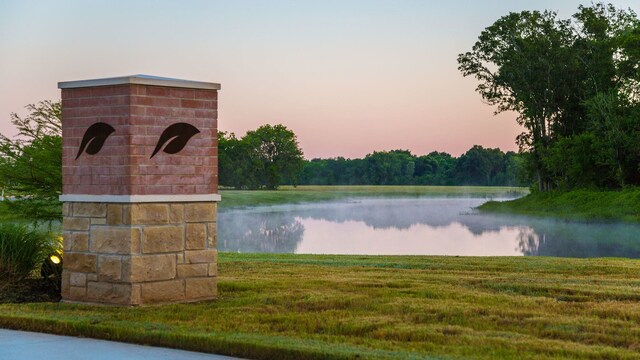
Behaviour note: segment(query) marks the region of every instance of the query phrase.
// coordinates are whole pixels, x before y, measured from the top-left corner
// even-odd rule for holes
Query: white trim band
[[[71,81],[58,82],[58,88],[62,89],[117,85],[134,84],[160,86],[186,88],[213,90],[220,90],[221,87],[219,83],[213,83],[197,81],[152,76],[139,74],[136,75],[108,78]]]
[[[78,194],[69,194],[65,195],[60,195],[59,200],[63,202],[92,202],[115,203],[152,203],[156,202],[160,203],[167,202],[216,202],[221,201],[221,196],[218,194],[201,194],[179,195],[100,195]]]

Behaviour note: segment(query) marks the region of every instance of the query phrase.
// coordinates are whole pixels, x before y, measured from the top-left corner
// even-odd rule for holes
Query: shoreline
[[[555,191],[543,193],[533,193],[517,199],[506,201],[488,201],[477,208],[480,212],[487,213],[526,215],[540,217],[549,217],[566,220],[585,221],[619,222],[640,223],[640,188],[629,188],[618,191],[591,190]]]

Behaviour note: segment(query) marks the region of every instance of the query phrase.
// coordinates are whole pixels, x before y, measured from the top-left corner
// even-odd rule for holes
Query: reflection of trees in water
[[[517,250],[521,251],[525,255],[535,255],[535,253],[531,253],[533,249],[537,250],[540,246],[540,242],[544,242],[544,235],[542,236],[538,235],[532,228],[523,226],[518,228],[517,242],[518,242]]]
[[[341,223],[347,221],[362,222],[375,229],[408,229],[414,225],[425,225],[437,228],[459,223],[476,236],[486,235],[490,232],[499,232],[507,228],[518,228],[517,249],[525,255],[579,257],[599,257],[606,256],[640,258],[640,226],[627,224],[606,224],[567,222],[550,219],[492,215],[471,213],[471,209],[481,203],[482,199],[429,199],[375,199],[353,202],[325,203],[267,207],[221,212],[219,220],[219,246],[221,251],[260,252],[294,252],[304,233],[304,227],[300,219],[314,219]]]
[[[541,256],[555,256],[584,258],[591,257],[617,257],[640,258],[640,230],[636,225],[620,224],[589,224],[545,221],[541,219],[530,219],[532,228],[520,228],[518,238],[518,248],[524,255]]]
[[[421,224],[437,227],[442,226],[448,226],[454,222],[460,222],[465,213],[471,212],[473,208],[484,201],[481,199],[423,198],[425,199],[367,199],[345,203],[317,204],[307,207],[301,207],[295,211],[298,217],[324,220],[339,223],[350,221],[362,222],[374,229],[408,229],[414,225]]]
[[[244,214],[236,213],[232,216],[221,212],[218,223],[218,246],[220,251],[239,252],[280,253],[289,253],[294,252],[304,233],[304,226],[299,220],[289,214],[277,214],[270,213]]]

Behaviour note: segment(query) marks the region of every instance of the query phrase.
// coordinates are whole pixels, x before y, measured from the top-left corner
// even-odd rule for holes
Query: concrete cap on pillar
[[[132,84],[160,86],[197,89],[220,90],[222,86],[218,83],[214,83],[188,80],[139,74],[135,75],[117,77],[94,79],[70,81],[58,82],[58,89],[79,88],[90,87]]]

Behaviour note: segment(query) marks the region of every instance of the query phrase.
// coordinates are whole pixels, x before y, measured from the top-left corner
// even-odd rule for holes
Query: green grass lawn
[[[409,197],[432,196],[464,196],[468,195],[484,197],[505,197],[522,196],[528,194],[528,188],[510,187],[457,186],[300,186],[296,187],[288,186],[282,186],[277,191],[261,190],[252,191],[238,190],[219,190],[222,197],[220,208],[256,206],[261,205],[273,205],[291,203],[326,201],[348,198],[367,197]]]
[[[620,191],[577,190],[566,192],[558,192],[536,193],[511,201],[501,202],[492,201],[481,205],[479,209],[486,212],[509,213],[540,216],[547,216],[578,220],[619,220],[633,222],[640,222],[640,188],[631,188]]]
[[[222,254],[219,264],[219,299],[211,302],[139,308],[103,307],[53,303],[0,305],[0,327],[4,327],[109,339],[264,359],[388,358],[393,359],[430,358],[533,358],[577,358],[638,359],[640,348],[640,260],[489,257],[404,257]]]

